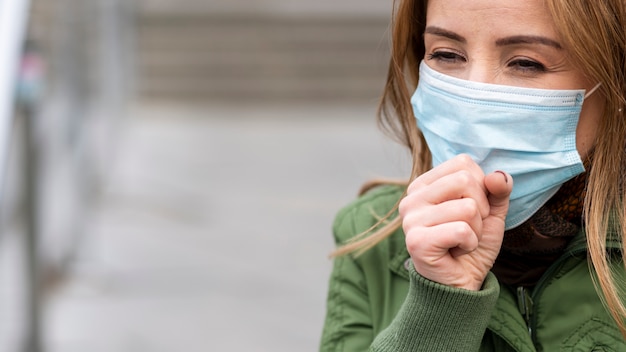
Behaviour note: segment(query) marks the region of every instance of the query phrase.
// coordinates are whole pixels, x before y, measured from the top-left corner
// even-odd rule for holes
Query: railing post
[[[19,61],[21,56],[26,30],[30,5],[30,0],[0,0],[0,198],[3,195],[2,188],[5,179],[10,133],[14,115],[15,88],[17,80]]]
[[[15,103],[20,69],[20,61],[22,57],[31,1],[25,0],[0,0],[0,198],[4,195],[4,186],[11,133],[11,128],[14,122],[16,107]],[[34,172],[28,167],[34,165],[33,160],[27,161],[26,201],[28,209],[27,213],[30,218],[26,222],[27,231],[25,241],[25,262],[27,278],[25,287],[26,301],[25,305],[27,324],[25,334],[24,352],[41,352],[41,347],[39,326],[40,322],[39,275],[37,248],[37,234],[35,214],[32,212],[37,205],[33,204],[36,190],[29,187],[34,184]],[[29,134],[31,130],[32,116],[26,116],[25,121],[24,135],[30,158],[32,153],[32,140]]]
[[[43,352],[41,337],[42,311],[42,284],[40,256],[39,249],[40,239],[39,183],[39,154],[37,141],[35,137],[35,126],[39,102],[39,94],[43,83],[40,57],[35,47],[27,43],[24,48],[18,83],[18,93],[17,97],[18,107],[22,121],[21,135],[17,136],[21,143],[21,147],[24,152],[24,161],[22,170],[24,179],[23,186],[24,208],[24,229],[25,233],[24,248],[24,271],[27,276],[25,282],[25,310],[26,324],[24,333],[23,352]]]

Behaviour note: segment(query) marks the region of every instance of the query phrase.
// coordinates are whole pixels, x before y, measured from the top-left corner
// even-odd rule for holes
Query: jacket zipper
[[[536,319],[535,308],[533,302],[536,301],[544,289],[547,283],[547,278],[553,277],[555,272],[561,269],[562,265],[569,259],[580,254],[586,253],[586,248],[576,248],[563,255],[552,264],[541,277],[531,293],[526,287],[518,287],[517,292],[518,306],[527,324],[529,333],[534,344],[536,341],[535,328],[537,323]]]
[[[524,319],[528,328],[529,335],[532,337],[532,332],[533,330],[531,324],[531,319],[533,311],[533,303],[531,295],[529,293],[527,288],[521,286],[517,288],[517,296],[518,308]]]
[[[547,278],[551,278],[556,271],[560,270],[563,264],[569,259],[587,252],[586,241],[583,240],[568,250],[551,265],[542,276],[531,293],[526,287],[517,287],[517,293],[518,307],[526,322],[531,339],[535,345],[536,341],[536,332],[535,328],[537,323],[534,301],[535,303],[547,284]],[[618,242],[610,245],[607,242],[607,250],[613,248],[620,249],[622,243]]]

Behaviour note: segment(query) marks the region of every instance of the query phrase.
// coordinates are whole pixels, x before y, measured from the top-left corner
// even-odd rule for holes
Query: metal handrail
[[[38,4],[35,0],[0,0],[0,200],[10,207],[16,206],[10,195],[15,192],[14,172],[18,173],[21,187],[17,190],[20,213],[19,221],[23,228],[22,268],[24,273],[23,312],[26,323],[19,337],[21,352],[42,352],[46,347],[41,338],[43,328],[42,307],[44,269],[49,262],[55,270],[62,269],[74,248],[64,247],[60,255],[45,250],[46,236],[41,220],[46,204],[40,194],[51,184],[43,182],[51,170],[43,167],[48,158],[59,156],[40,147],[52,143],[62,143],[64,148],[73,148],[77,150],[67,150],[71,163],[62,165],[73,168],[79,181],[72,194],[81,204],[86,201],[86,193],[95,179],[93,174],[103,170],[83,170],[95,167],[94,160],[97,156],[92,140],[84,134],[93,132],[95,119],[119,115],[122,111],[113,111],[116,107],[121,108],[129,91],[126,85],[129,73],[125,62],[120,62],[122,51],[130,49],[122,40],[129,40],[124,25],[131,10],[126,0],[61,0],[54,9],[64,8],[49,17],[58,27],[53,36],[40,35],[47,32],[37,31],[38,16],[29,17]],[[42,123],[49,123],[52,116],[76,125],[77,131],[61,131],[61,136],[54,130],[42,133]],[[54,62],[55,77],[49,81],[36,74],[37,63],[47,63]],[[20,152],[21,167],[16,168],[8,163],[15,155],[8,146],[15,143]],[[73,235],[80,236],[81,224],[77,223],[61,233],[72,233],[72,242],[79,242]],[[54,41],[50,52],[42,53],[39,45],[48,41]],[[85,61],[85,50],[96,50],[95,60]],[[82,139],[78,139],[78,134],[71,134],[71,145],[66,145],[65,133],[81,133]],[[81,36],[96,32],[95,38],[85,38]],[[100,73],[94,84],[92,73]],[[63,246],[67,245],[67,238],[62,238]],[[46,94],[41,94],[39,88],[44,88]],[[75,214],[74,218],[81,219],[80,214]],[[98,124],[100,132],[104,124]]]
[[[15,105],[15,88],[17,84],[19,62],[21,57],[22,49],[25,37],[30,5],[30,0],[0,0],[0,185],[2,185],[5,177],[11,126],[13,121]],[[0,198],[3,193],[0,188]]]
[[[24,46],[31,5],[30,0],[0,0],[0,200],[4,193],[3,186],[7,173],[9,150],[16,109],[16,90],[18,86],[20,75],[20,67]],[[36,264],[35,239],[30,232],[26,239],[26,264],[28,273],[26,295],[26,312],[28,323],[23,350],[29,352],[41,352],[39,324],[39,300],[37,296],[37,285]]]

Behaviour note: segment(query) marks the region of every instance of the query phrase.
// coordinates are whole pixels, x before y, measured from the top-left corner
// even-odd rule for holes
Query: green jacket
[[[551,266],[531,292],[500,284],[493,274],[489,274],[481,291],[476,292],[448,287],[425,279],[415,272],[406,250],[403,231],[399,230],[389,238],[359,257],[346,256],[335,259],[329,286],[326,318],[319,351],[461,351],[465,352],[478,351],[626,351],[626,343],[601,301],[594,287],[586,258],[586,242],[582,231],[570,244],[564,255]],[[339,212],[334,224],[335,241],[340,244],[371,227],[397,203],[404,190],[394,185],[376,188]],[[613,264],[621,276],[624,271],[620,260]],[[608,242],[610,248],[619,247],[618,243]]]

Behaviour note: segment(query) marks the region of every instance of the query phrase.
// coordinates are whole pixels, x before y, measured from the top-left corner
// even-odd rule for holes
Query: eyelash
[[[507,63],[507,66],[522,72],[527,73],[538,73],[547,71],[546,67],[542,64],[536,61],[529,59],[522,58],[518,59],[515,59]],[[459,61],[466,62],[467,58],[461,54],[451,51],[435,51],[435,52],[427,54],[427,60],[435,60],[445,64],[453,64]]]
[[[427,55],[428,60],[435,60],[447,63],[453,63],[460,59],[464,62],[468,60],[462,55],[458,53],[450,51],[436,51]]]
[[[508,66],[517,66],[516,69],[526,72],[543,72],[547,71],[545,66],[542,64],[533,60],[527,59],[517,59],[508,63]]]

